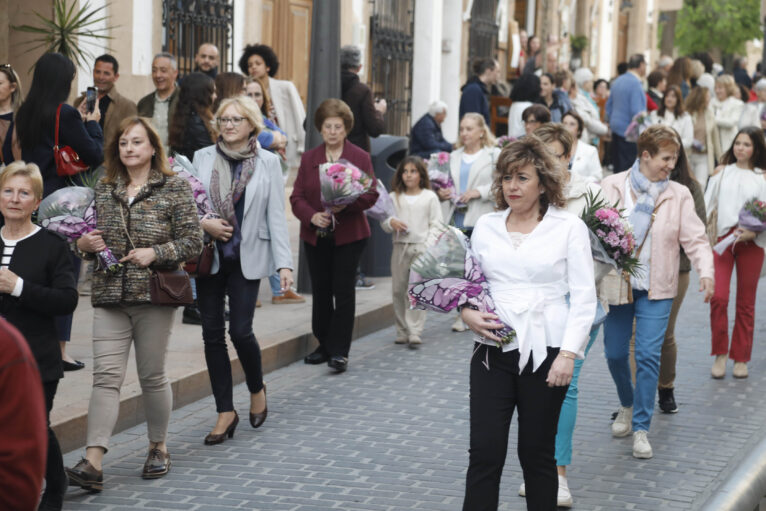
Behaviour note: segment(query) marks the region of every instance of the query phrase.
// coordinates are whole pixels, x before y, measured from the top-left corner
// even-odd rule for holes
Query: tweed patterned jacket
[[[182,178],[175,176],[166,176],[153,169],[147,182],[129,205],[126,183],[121,178],[110,184],[102,180],[95,186],[95,198],[97,217],[97,228],[103,232],[102,236],[106,244],[119,260],[133,248],[132,241],[136,248],[152,247],[157,255],[156,261],[147,269],[128,262],[123,269],[113,274],[102,271],[94,271],[92,289],[92,303],[94,307],[143,304],[150,303],[149,284],[151,268],[164,269],[177,268],[179,264],[200,254],[203,246],[203,238],[190,185]],[[84,258],[93,260],[94,254],[82,253]]]

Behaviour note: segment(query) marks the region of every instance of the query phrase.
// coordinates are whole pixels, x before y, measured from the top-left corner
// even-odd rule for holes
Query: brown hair
[[[662,81],[666,79],[666,73],[660,69],[653,71],[648,75],[647,80],[648,86],[652,88],[656,88]]]
[[[568,116],[573,118],[577,122],[578,128],[577,133],[579,138],[582,134],[584,130],[584,121],[580,115],[572,109],[567,112],[562,116],[562,120]]]
[[[330,98],[323,101],[316,110],[314,117],[314,123],[317,130],[321,132],[322,126],[326,119],[333,117],[337,117],[342,118],[346,132],[346,136],[350,133],[354,125],[354,116],[349,106],[342,100],[334,98]]]
[[[676,98],[676,105],[673,111],[674,116],[678,118],[685,113],[684,103],[682,93],[680,87],[676,85],[667,85],[666,89],[664,93],[662,101],[657,113],[660,117],[664,116],[666,112],[665,99],[667,95],[671,93],[675,94]]]
[[[17,73],[11,66],[10,64],[5,64],[0,66],[0,71],[4,74],[11,84],[16,84],[16,89],[12,92],[11,99],[11,107],[14,113],[17,111],[22,102],[22,93],[21,84]]]
[[[704,114],[708,105],[708,102],[710,98],[709,91],[706,87],[697,86],[697,87],[692,88],[685,102],[685,110],[691,114]]]
[[[413,164],[420,176],[420,189],[430,189],[430,182],[427,169],[423,159],[418,156],[407,156],[398,165],[391,182],[391,191],[401,194],[406,192],[406,186],[403,181],[402,177],[406,164]]]
[[[540,194],[541,216],[545,214],[549,204],[563,209],[565,205],[564,190],[564,173],[558,171],[558,166],[553,156],[540,139],[535,134],[526,136],[507,145],[502,151],[498,159],[496,167],[497,171],[492,187],[494,194],[496,209],[501,210],[508,208],[502,189],[503,176],[512,175],[528,165],[532,165],[535,169],[544,193]]]
[[[746,135],[750,138],[753,148],[753,153],[749,162],[750,166],[757,169],[766,170],[766,141],[764,138],[763,130],[759,127],[749,126],[739,130],[737,134],[733,140],[731,145],[721,158],[720,162],[725,165],[736,163],[736,158],[734,155],[734,144],[740,135]]]
[[[212,112],[217,112],[222,101],[229,98],[241,95],[245,85],[245,80],[244,76],[238,73],[230,72],[224,72],[216,75],[214,82],[217,96],[212,108]]]
[[[681,83],[688,82],[692,72],[691,60],[687,57],[682,56],[675,60],[669,72],[668,71],[667,82],[668,86],[675,85],[680,87]]]
[[[0,188],[2,188],[8,180],[14,177],[25,177],[30,181],[32,190],[37,200],[43,199],[43,192],[44,188],[42,175],[37,164],[30,162],[28,163],[21,160],[17,160],[5,167],[0,174]]]
[[[139,125],[143,126],[146,131],[148,139],[154,150],[151,162],[151,168],[154,169],[167,176],[175,175],[173,171],[169,168],[169,164],[159,135],[148,118],[135,116],[126,118],[121,122],[118,130],[112,139],[108,141],[104,149],[105,166],[106,168],[104,181],[108,183],[114,183],[119,177],[128,182],[127,169],[120,158],[119,149],[119,141],[123,134],[134,126]]]
[[[262,114],[264,118],[270,118],[270,112],[272,108],[272,102],[270,94],[266,82],[266,78],[254,78],[248,76],[246,79],[246,86],[252,83],[258,84],[261,89],[263,100],[262,106],[260,108]]]
[[[546,106],[539,104],[533,104],[525,109],[522,113],[522,119],[525,123],[530,115],[534,115],[537,122],[542,123],[548,123],[551,121],[551,117],[550,110]]]
[[[552,142],[559,142],[562,146],[564,150],[564,155],[567,155],[571,157],[573,148],[575,143],[573,136],[566,129],[561,123],[546,123],[535,130],[533,134],[539,138],[549,147]],[[555,153],[553,156],[556,157]]]
[[[661,125],[657,124],[649,127],[639,136],[637,143],[637,153],[639,157],[646,150],[653,158],[663,148],[668,146],[679,147],[679,139],[675,130],[667,125]]]

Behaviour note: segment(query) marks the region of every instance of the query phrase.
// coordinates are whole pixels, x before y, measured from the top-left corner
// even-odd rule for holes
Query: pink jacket
[[[713,254],[706,233],[706,228],[696,213],[693,198],[688,188],[671,180],[669,185],[663,193],[659,195],[655,211],[655,218],[651,228],[651,246],[649,298],[655,300],[674,298],[677,294],[679,267],[679,247],[683,248],[700,278],[714,278]],[[617,201],[617,208],[625,207],[623,198],[629,172],[622,172],[603,179],[601,185],[603,194],[610,203]],[[611,305],[627,303],[627,282],[613,272],[604,279],[602,291]]]

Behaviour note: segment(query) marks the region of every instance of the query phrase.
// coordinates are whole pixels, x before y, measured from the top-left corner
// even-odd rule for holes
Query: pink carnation
[[[437,160],[439,164],[446,164],[449,160],[449,154],[445,152],[439,152],[437,156]]]

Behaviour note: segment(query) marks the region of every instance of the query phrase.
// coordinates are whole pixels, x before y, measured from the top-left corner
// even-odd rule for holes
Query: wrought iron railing
[[[198,47],[205,42],[215,44],[219,51],[219,70],[232,70],[234,61],[232,38],[233,34],[233,0],[163,0],[163,49],[176,57],[181,75],[191,72],[195,67],[194,58]]]
[[[474,62],[479,59],[488,58],[495,58],[497,55],[497,43],[499,26],[496,23],[496,18],[497,0],[474,0],[473,7],[471,13],[469,36],[469,65],[468,69],[471,70]]]

